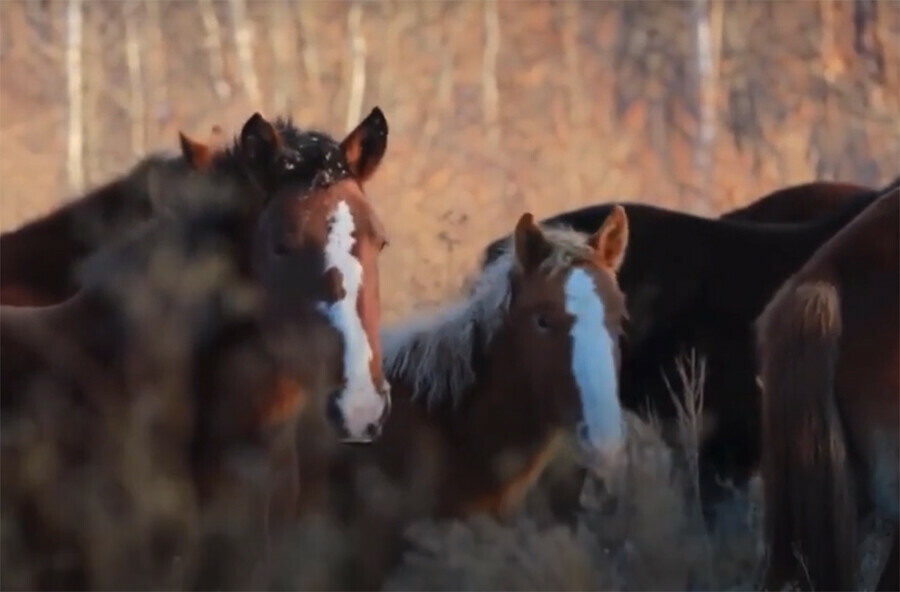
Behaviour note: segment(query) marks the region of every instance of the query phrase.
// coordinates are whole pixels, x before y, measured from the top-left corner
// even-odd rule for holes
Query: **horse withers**
[[[790,580],[808,590],[850,590],[858,586],[857,518],[860,511],[868,507],[893,522],[892,551],[877,588],[897,591],[900,579],[898,559],[898,538],[900,455],[900,315],[900,180],[822,247],[779,290],[757,321],[758,344],[763,396],[762,455],[768,554],[767,589],[777,589]]]
[[[123,174],[91,190],[61,207],[0,235],[0,305],[45,306],[59,303],[76,294],[80,284],[79,271],[81,264],[97,251],[123,237],[154,217],[180,211],[185,204],[177,202],[173,195],[154,190],[155,179],[160,175],[169,179],[179,175],[187,176],[207,168],[211,154],[224,146],[221,130],[215,126],[208,142],[197,142],[181,133],[182,153],[173,155],[161,152],[148,155]],[[189,201],[193,196],[181,196]]]

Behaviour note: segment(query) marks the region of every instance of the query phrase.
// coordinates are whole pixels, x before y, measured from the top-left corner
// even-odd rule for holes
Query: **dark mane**
[[[207,253],[215,252],[234,258],[241,264],[245,263],[239,248],[245,237],[244,231],[256,210],[253,200],[248,200],[237,181],[224,175],[208,175],[195,172],[187,176],[158,174],[151,184],[155,198],[184,204],[184,209],[176,215],[172,213],[161,215],[142,224],[133,231],[90,256],[82,265],[81,278],[85,289],[92,290],[114,289],[126,277],[150,273],[154,258],[163,257],[170,259],[172,264],[179,262],[185,265]],[[183,270],[171,270],[178,277],[183,277]]]
[[[299,154],[301,158],[301,168],[294,173],[295,178],[305,180],[317,186],[324,186],[351,177],[349,166],[338,141],[328,133],[311,129],[305,130],[296,125],[290,117],[278,117],[273,124],[283,141],[285,146]],[[213,159],[213,168],[225,172],[242,170],[244,166],[241,156],[241,141],[239,136],[235,136],[231,144]]]

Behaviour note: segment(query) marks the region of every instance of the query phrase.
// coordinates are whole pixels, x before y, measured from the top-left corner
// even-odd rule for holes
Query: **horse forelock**
[[[437,310],[418,314],[411,319],[382,330],[383,365],[388,378],[399,376],[413,388],[413,399],[424,398],[429,407],[448,400],[457,402],[465,390],[475,382],[475,372],[472,364],[475,352],[488,345],[501,326],[509,307],[512,277],[517,273],[511,238],[503,244],[501,254],[481,271],[472,283],[465,299]],[[540,271],[549,274],[560,273],[587,259],[591,252],[586,243],[587,235],[562,227],[544,228],[544,234],[552,248]]]

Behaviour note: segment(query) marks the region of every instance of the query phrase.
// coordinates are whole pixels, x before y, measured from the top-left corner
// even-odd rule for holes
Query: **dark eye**
[[[534,318],[535,323],[539,331],[546,332],[549,328],[549,324],[546,317],[542,314],[537,314]]]

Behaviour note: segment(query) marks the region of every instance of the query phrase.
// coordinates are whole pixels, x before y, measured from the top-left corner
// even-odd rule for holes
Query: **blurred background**
[[[382,296],[388,321],[458,289],[488,241],[511,230],[523,209],[544,216],[590,203],[617,200],[641,201],[713,216],[783,186],[822,178],[881,185],[900,173],[900,3],[891,0],[789,1],[728,0],[656,1],[382,1],[374,2],[242,0],[149,1],[3,0],[0,9],[0,229],[9,230],[117,174],[150,151],[176,148],[178,129],[203,140],[214,123],[234,134],[254,110],[267,116],[292,115],[298,124],[343,135],[377,104],[391,124],[388,155],[368,189],[388,229],[392,243],[382,259]]]

